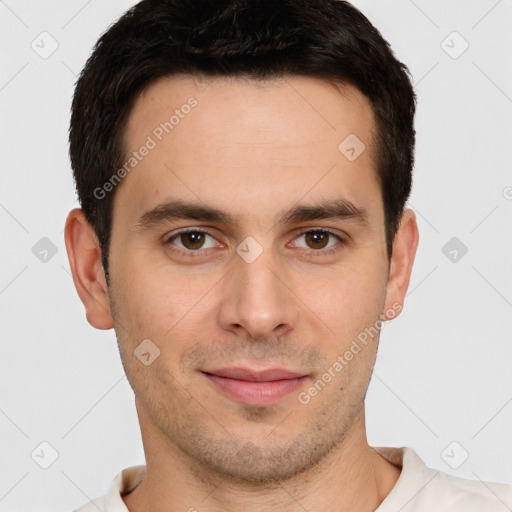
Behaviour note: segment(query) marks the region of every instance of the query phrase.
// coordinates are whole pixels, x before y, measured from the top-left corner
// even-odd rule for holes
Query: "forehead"
[[[131,205],[133,211],[151,207],[168,196],[178,196],[218,204],[229,197],[229,204],[223,203],[235,212],[261,204],[266,209],[273,204],[292,203],[308,195],[324,198],[337,192],[356,203],[370,199],[381,201],[374,163],[374,117],[369,101],[354,87],[311,78],[294,76],[278,80],[259,81],[236,77],[208,78],[175,76],[160,79],[150,85],[136,100],[129,116],[124,134],[125,164],[131,159],[135,165],[126,167],[129,171],[116,192],[116,203]],[[134,162],[133,153],[140,153]]]

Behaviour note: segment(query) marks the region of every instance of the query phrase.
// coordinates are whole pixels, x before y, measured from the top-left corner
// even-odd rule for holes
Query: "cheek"
[[[306,286],[302,293],[307,299],[307,304],[331,329],[337,339],[341,338],[345,339],[349,335],[357,334],[357,331],[373,324],[382,310],[385,298],[385,280],[384,269],[376,270],[380,264],[376,263],[373,268],[362,265],[348,267],[323,280],[322,286]],[[363,267],[371,270],[361,271]]]
[[[123,360],[135,380],[151,374],[153,382],[172,384],[171,374],[179,373],[179,363],[181,355],[188,345],[204,332],[205,326],[213,316],[212,306],[213,294],[205,298],[212,285],[207,280],[195,281],[196,285],[192,286],[190,277],[150,270],[145,273],[138,271],[130,272],[130,265],[125,265],[122,275],[117,275],[113,288],[116,305],[115,325]],[[146,338],[156,345],[158,358],[145,370],[133,354]]]
[[[146,267],[142,264],[136,265],[125,264],[120,275],[116,275],[115,285],[115,300],[118,305],[118,313],[122,315],[121,320],[131,326],[130,329],[138,332],[145,331],[145,336],[156,335],[160,336],[168,330],[184,315],[187,304],[187,294],[182,292],[183,286],[169,275],[162,275]]]
[[[157,390],[171,389],[174,394],[180,389],[176,379],[179,374],[178,364],[181,354],[189,339],[184,331],[187,308],[183,298],[175,295],[164,286],[154,286],[146,279],[132,278],[117,290],[116,301],[120,310],[115,327],[118,338],[120,353],[127,376],[138,397],[147,397]]]

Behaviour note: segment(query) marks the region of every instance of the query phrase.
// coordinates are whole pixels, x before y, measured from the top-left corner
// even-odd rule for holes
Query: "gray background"
[[[512,1],[365,1],[354,2],[374,23],[412,72],[418,97],[415,183],[409,205],[417,212],[420,234],[418,253],[403,314],[384,328],[376,367],[367,397],[368,438],[371,445],[411,446],[430,466],[470,479],[512,483],[512,229],[512,69]],[[63,237],[65,215],[77,205],[67,151],[69,111],[74,82],[99,35],[131,5],[133,1],[65,0],[47,2],[0,0],[1,67],[0,72],[1,239],[0,294],[2,333],[0,427],[0,511],[70,510],[105,492],[113,477],[124,467],[145,462],[132,392],[124,375],[113,331],[97,331],[88,324],[70,275]]]

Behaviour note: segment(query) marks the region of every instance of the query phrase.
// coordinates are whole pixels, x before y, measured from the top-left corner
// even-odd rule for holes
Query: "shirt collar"
[[[395,448],[393,447],[371,447],[390,462],[396,466],[402,468],[401,473],[395,485],[376,510],[374,512],[395,512],[398,510],[406,512],[406,507],[414,506],[414,502],[420,493],[439,473],[438,471],[427,467],[424,462],[413,449],[406,447]]]

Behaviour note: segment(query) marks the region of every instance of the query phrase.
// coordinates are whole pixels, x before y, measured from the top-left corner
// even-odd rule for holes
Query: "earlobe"
[[[399,315],[396,315],[397,305],[400,305],[399,311],[402,310],[405,297],[409,284],[416,252],[419,240],[419,234],[417,226],[415,213],[410,209],[405,209],[402,217],[401,222],[393,243],[393,251],[390,263],[389,277],[387,285],[385,307],[383,314],[386,319],[391,319]],[[387,311],[394,311],[393,315],[388,318]]]
[[[104,271],[101,262],[101,252],[96,234],[86,219],[81,209],[73,209],[68,215],[65,227],[65,242],[73,280],[78,293],[85,307],[87,320],[94,327],[100,329],[109,329],[113,327],[113,322]]]

